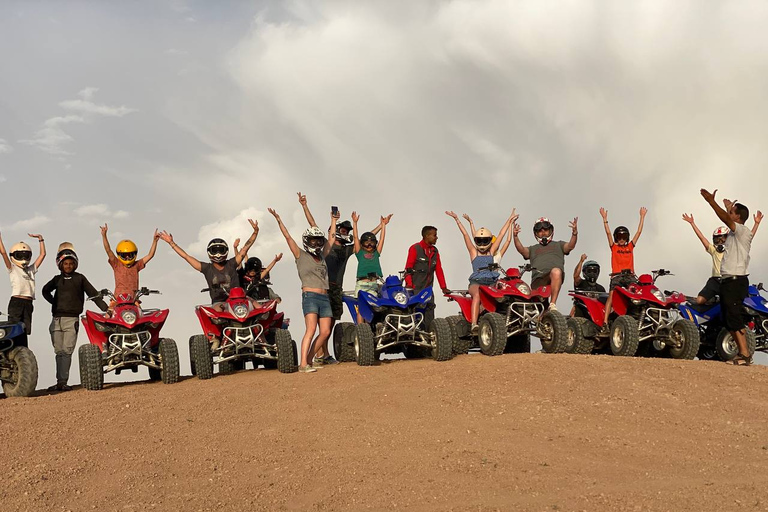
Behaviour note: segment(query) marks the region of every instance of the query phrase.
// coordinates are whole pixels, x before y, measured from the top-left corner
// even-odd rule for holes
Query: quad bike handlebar
[[[133,296],[133,300],[129,302],[131,303],[137,302],[140,297],[152,294],[161,294],[160,290],[152,290],[146,287],[142,287],[141,289],[135,290]],[[93,300],[100,299],[104,297],[107,297],[114,301],[119,302],[116,298],[111,290],[107,289],[102,289],[97,295],[87,298],[87,300]]]
[[[765,289],[763,283],[761,282],[762,283],[758,283],[756,287],[759,291],[765,291]],[[2,314],[1,312],[0,314]]]

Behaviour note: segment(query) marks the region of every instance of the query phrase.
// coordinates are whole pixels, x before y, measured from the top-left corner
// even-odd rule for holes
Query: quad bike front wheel
[[[623,356],[630,357],[634,356],[637,352],[639,344],[639,326],[637,320],[630,316],[623,315],[616,318],[611,327],[610,336],[610,347],[613,354],[617,356]]]
[[[673,325],[671,331],[670,336],[678,346],[669,345],[669,354],[672,358],[690,360],[694,359],[699,351],[700,343],[699,331],[694,323],[687,319],[679,319]]]
[[[350,342],[349,332],[354,328],[354,324],[350,322],[340,322],[335,325],[333,335],[333,346],[336,359],[340,362],[351,362],[355,361],[355,355],[354,348]]]
[[[296,346],[291,337],[290,332],[286,329],[277,329],[275,332],[275,341],[277,348],[277,368],[280,373],[292,373],[297,371],[297,366],[296,361],[297,355]]]
[[[372,330],[370,325],[365,323],[355,325],[353,337],[354,348],[357,362],[359,366],[371,366],[375,364],[377,360],[375,349],[375,341]]]
[[[453,339],[451,326],[445,318],[435,318],[430,325],[429,330],[433,337],[433,345],[431,351],[431,357],[436,361],[445,361],[451,359],[453,352]]]
[[[723,328],[718,335],[715,346],[715,349],[719,358],[724,361],[730,361],[735,358],[739,350],[735,340],[731,334],[727,329]],[[753,356],[756,349],[756,339],[755,332],[748,328],[745,327],[747,344],[750,356]]]
[[[493,356],[502,354],[506,346],[507,338],[506,320],[503,315],[493,312],[488,312],[480,318],[478,329],[478,343],[483,354]]]
[[[543,351],[547,353],[561,353],[565,351],[568,340],[568,328],[566,318],[559,312],[555,310],[548,310],[542,314],[539,320],[539,327],[540,339]]]
[[[175,340],[168,338],[162,338],[159,342],[159,354],[162,366],[161,373],[162,382],[166,384],[170,384],[178,382],[180,373],[178,349]]]
[[[213,361],[210,342],[205,335],[194,335],[190,341],[191,348],[190,355],[192,368],[195,368],[197,377],[202,380],[206,380],[212,378],[213,374]]]
[[[27,397],[32,395],[36,388],[38,377],[38,367],[35,355],[28,347],[16,347],[7,352],[5,356],[1,355],[7,359],[6,363],[9,367],[8,377],[3,379],[2,384],[3,390],[7,397]]]
[[[82,386],[87,390],[99,390],[103,389],[104,379],[102,353],[98,346],[88,343],[80,347],[78,351],[81,382]]]

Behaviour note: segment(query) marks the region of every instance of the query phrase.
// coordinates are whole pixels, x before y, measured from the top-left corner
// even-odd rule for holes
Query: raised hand
[[[249,222],[252,227],[254,232],[258,232],[259,230],[258,221],[252,219],[248,219]]]
[[[276,262],[281,260],[283,256],[283,254],[282,252],[275,255],[275,258],[274,258]]]
[[[272,208],[267,208],[268,212],[273,215],[278,222],[281,220],[280,217],[276,211]]]
[[[583,262],[587,259],[587,254],[582,254],[580,257],[580,262],[584,263]]]
[[[239,245],[241,240],[240,238],[236,238],[233,244],[233,247],[237,253],[238,249],[239,251]]]
[[[706,201],[710,202],[715,200],[715,196],[717,192],[717,188],[711,193],[705,189],[703,187],[700,191],[700,192],[702,196]]]
[[[100,229],[103,236],[107,236],[108,226],[105,222],[104,226],[100,226]]]
[[[759,209],[756,214],[753,216],[754,222],[758,224],[762,221],[763,217],[763,215],[761,211]]]
[[[356,211],[353,211],[351,215],[351,218],[354,223],[356,223],[358,222],[360,217],[357,213]]]
[[[514,236],[518,236],[521,231],[521,226],[515,222],[513,228],[513,234]]]
[[[160,235],[159,230],[156,228],[153,235],[153,240],[155,240],[159,239]]]
[[[166,242],[170,244],[173,244],[174,242],[172,234],[169,233],[165,231],[163,231],[158,234],[159,238]]]
[[[694,218],[692,214],[685,214],[685,212],[682,216],[682,219],[690,224],[693,224],[694,222]]]
[[[299,202],[302,206],[306,206],[307,204],[307,196],[302,194],[301,192],[298,192],[298,198]]]
[[[29,237],[38,239],[39,241],[43,241],[43,236],[40,234],[32,234],[28,233],[28,235]]]
[[[380,221],[382,225],[387,225],[390,221],[393,214],[389,214],[389,215],[381,217]]]
[[[647,211],[648,211],[646,207],[641,207],[640,210],[640,216],[644,218],[647,213]]]
[[[519,217],[519,214],[517,213],[515,208],[513,208],[510,215],[510,219],[512,222],[516,222]]]
[[[339,220],[341,216],[340,211],[337,210],[335,213],[331,209],[331,219],[335,220],[333,221],[337,221]]]
[[[578,217],[576,217],[572,220],[574,221],[569,222],[569,228],[571,228],[573,233],[573,234],[577,234],[578,230],[577,223],[578,225]]]
[[[729,213],[733,205],[736,201],[732,201],[724,197],[723,202],[726,211]]]
[[[458,222],[458,216],[455,212],[451,211],[446,211],[445,214],[451,217]]]
[[[472,220],[468,214],[464,213],[462,216],[464,219],[471,223],[472,221]]]
[[[601,207],[599,211],[600,214],[604,221],[607,221],[608,219],[608,212],[605,208]]]

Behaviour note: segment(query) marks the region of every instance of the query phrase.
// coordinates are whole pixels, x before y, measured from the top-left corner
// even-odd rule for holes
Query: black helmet
[[[77,269],[78,263],[78,258],[74,250],[70,249],[64,249],[57,253],[56,264],[59,270],[63,270],[62,267],[65,260],[70,259],[74,261],[75,265],[75,270]]]
[[[258,275],[263,269],[262,261],[256,257],[250,257],[246,262],[244,266],[244,270],[246,274],[251,271],[255,271]]]
[[[373,242],[375,246],[377,242],[377,240],[375,234],[371,232],[366,232],[361,235],[360,239],[360,243],[363,244],[366,242]]]
[[[600,265],[596,261],[592,260],[588,260],[583,263],[582,269],[582,273],[585,280],[592,283],[596,282],[599,276],[600,272]]]
[[[228,252],[229,249],[226,241],[220,238],[214,238],[208,243],[207,250],[208,255],[211,261],[217,263],[222,263],[227,260]]]
[[[336,231],[335,238],[343,245],[348,245],[353,243],[352,236],[353,227],[349,219],[344,221],[340,221],[336,223]],[[340,232],[341,227],[347,230],[347,234],[343,236]]]
[[[616,244],[619,240],[623,240],[629,243],[630,237],[630,233],[627,227],[623,226],[619,226],[614,230],[613,237]]]

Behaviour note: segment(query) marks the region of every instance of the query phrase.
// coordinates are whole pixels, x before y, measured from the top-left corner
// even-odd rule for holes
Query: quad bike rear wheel
[[[3,390],[7,397],[27,397],[32,395],[36,388],[38,377],[38,367],[35,355],[28,347],[16,347],[7,352],[5,356],[0,355],[0,357],[5,357],[10,368],[10,374],[8,380],[3,380],[2,384]]]
[[[694,323],[687,319],[679,319],[673,325],[669,336],[679,343],[678,347],[670,345],[668,355],[675,359],[693,360],[699,351],[700,343],[699,331]]]
[[[80,347],[78,351],[81,382],[82,386],[87,390],[99,390],[103,389],[104,379],[102,353],[98,346],[93,344],[88,343]]]
[[[372,330],[370,325],[365,323],[355,325],[353,336],[353,340],[356,359],[359,366],[371,366],[375,364],[378,359],[375,350],[375,341]]]
[[[445,361],[451,359],[453,351],[453,339],[451,327],[447,320],[443,318],[434,318],[429,327],[429,332],[433,334],[434,338],[431,354],[432,359],[436,361]]]
[[[555,310],[547,310],[539,318],[539,325],[540,339],[543,351],[547,353],[561,353],[565,351],[568,339],[568,328],[566,318],[559,312]]]
[[[335,325],[333,335],[333,346],[336,359],[340,362],[351,362],[355,361],[355,355],[354,348],[350,342],[349,330],[354,329],[354,324],[351,322],[340,322]]]
[[[488,312],[480,318],[478,329],[478,343],[483,354],[493,356],[502,354],[506,346],[507,338],[506,319],[501,315],[494,312]]]
[[[277,329],[275,332],[275,343],[277,347],[277,368],[280,373],[292,373],[297,371],[297,366],[296,361],[297,355],[296,346],[291,337],[290,332],[286,329]]]
[[[193,350],[193,340],[196,336],[191,336],[189,339],[189,351],[188,351],[190,358],[190,363],[191,375],[194,376],[197,374],[194,359],[192,356]]]
[[[738,347],[735,340],[731,334],[727,329],[723,328],[718,335],[715,346],[716,351],[719,358],[724,361],[730,361],[735,358],[738,353]],[[755,332],[748,328],[745,328],[746,334],[747,344],[750,356],[753,356],[756,349],[756,339]]]
[[[197,377],[202,380],[206,380],[212,378],[213,374],[213,363],[210,343],[205,335],[194,335],[191,340],[191,349],[190,356],[193,366],[196,370]]]
[[[616,318],[611,327],[610,336],[610,347],[613,354],[617,356],[622,356],[631,357],[635,355],[638,349],[639,343],[639,326],[636,318],[624,315]]]
[[[462,315],[454,315],[446,318],[452,331],[453,346],[452,350],[455,355],[468,353],[472,345],[472,340],[469,336],[471,326]]]
[[[159,342],[159,354],[162,366],[161,373],[161,378],[163,383],[170,384],[178,382],[180,373],[178,349],[175,340],[168,338],[162,338]]]

